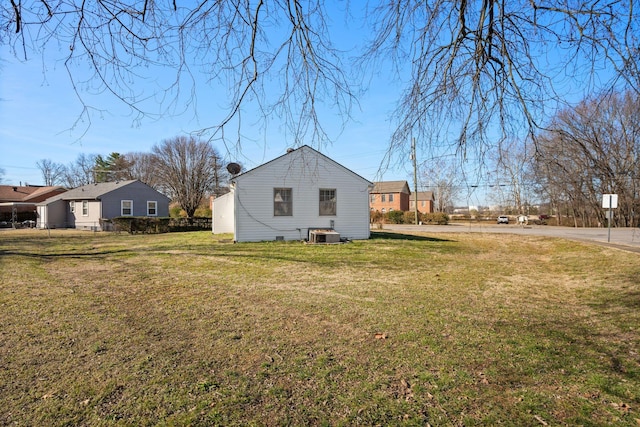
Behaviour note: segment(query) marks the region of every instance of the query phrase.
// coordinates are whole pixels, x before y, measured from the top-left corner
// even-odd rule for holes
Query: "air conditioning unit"
[[[309,243],[340,243],[340,234],[334,230],[322,229],[315,229],[309,231]]]

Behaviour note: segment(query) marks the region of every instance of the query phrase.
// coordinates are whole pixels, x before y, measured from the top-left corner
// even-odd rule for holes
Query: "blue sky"
[[[94,89],[89,85],[80,85],[78,89],[86,103],[100,109],[91,113],[91,124],[80,120],[83,106],[75,93],[64,65],[60,60],[67,54],[56,46],[48,46],[43,54],[30,53],[28,61],[20,62],[4,46],[0,46],[0,166],[4,171],[3,184],[42,184],[41,174],[36,165],[39,160],[46,159],[67,165],[75,161],[79,154],[100,154],[138,152],[150,152],[152,146],[166,139],[217,124],[227,113],[225,88],[216,87],[206,83],[207,75],[196,75],[197,102],[181,114],[167,114],[156,120],[150,118],[136,121],[129,108],[116,98],[103,94],[90,94]],[[326,155],[369,180],[413,180],[411,161],[380,173],[379,168],[387,150],[393,127],[389,119],[402,87],[391,83],[391,76],[373,75],[368,91],[354,108],[344,130],[340,132],[341,119],[336,118],[335,123],[325,122],[333,142],[318,149]],[[267,128],[258,127],[250,122],[251,105],[244,113],[242,152],[228,152],[224,146],[214,141],[213,145],[227,160],[240,162],[247,169],[255,167],[284,153],[293,144],[277,117],[271,117]],[[353,49],[365,42],[361,21],[353,20],[355,27],[348,28],[343,4],[338,3],[330,6],[332,17],[332,36],[342,49]],[[159,82],[171,80],[176,75],[160,70],[141,70],[146,78],[135,81],[134,88],[147,94],[154,93]],[[74,68],[74,76],[82,76],[83,68]],[[158,108],[148,103],[151,110]]]
[[[44,64],[39,57],[21,63],[5,53],[0,70],[0,137],[2,148],[0,167],[5,170],[3,184],[42,184],[42,178],[36,164],[42,158],[66,165],[74,161],[79,154],[108,154],[112,152],[126,153],[134,151],[149,152],[152,146],[165,139],[184,134],[212,124],[216,117],[224,113],[223,107],[210,99],[220,95],[210,88],[198,94],[197,119],[192,110],[179,115],[165,116],[159,120],[147,119],[137,123],[127,107],[121,101],[105,96],[93,96],[83,92],[85,101],[105,111],[92,113],[91,125],[84,121],[76,123],[82,112],[82,105],[74,92],[64,67],[52,60]],[[396,99],[375,92],[375,87],[362,101],[342,134],[333,129],[334,142],[321,150],[326,155],[368,179],[409,179],[411,165],[386,172],[382,177],[376,176],[392,130],[387,117]],[[275,118],[266,131],[256,129],[257,134],[243,141],[241,159],[226,158],[230,161],[238,160],[249,169],[284,153],[288,147],[287,136],[280,133]],[[249,125],[243,132],[251,136],[252,130]],[[225,147],[213,145],[224,155]]]
[[[100,154],[138,152],[150,152],[153,145],[172,137],[185,134],[216,123],[216,119],[227,113],[220,99],[225,97],[224,89],[213,89],[202,82],[197,82],[203,89],[198,95],[197,111],[189,110],[179,115],[165,115],[160,120],[147,119],[137,122],[128,108],[119,100],[103,95],[92,95],[82,92],[85,102],[104,111],[91,113],[91,124],[84,121],[78,122],[83,107],[74,91],[64,66],[51,59],[44,64],[39,56],[23,63],[3,53],[0,71],[0,166],[5,172],[1,183],[6,185],[43,184],[42,176],[35,163],[43,159],[67,165],[75,161],[79,154]],[[319,149],[322,153],[367,179],[374,181],[407,180],[412,191],[414,187],[412,163],[410,159],[392,163],[390,167],[381,169],[381,163],[387,151],[393,128],[390,117],[402,88],[388,76],[375,75],[368,91],[361,97],[343,131],[339,132],[337,119],[335,129],[329,129],[334,142]],[[246,170],[284,154],[291,144],[288,135],[283,133],[275,116],[266,130],[248,125],[241,131],[248,137],[242,141],[242,153],[228,153],[220,143],[213,144],[227,161],[239,161]],[[471,188],[466,185],[459,192],[457,200],[458,205],[487,205],[493,202],[486,194],[487,188]],[[420,191],[430,183],[418,173]],[[418,163],[433,153],[421,153],[418,145]]]
[[[151,147],[163,140],[217,124],[227,113],[225,88],[211,86],[206,83],[208,75],[196,74],[197,102],[181,114],[166,114],[157,120],[149,118],[137,121],[127,106],[113,96],[90,93],[96,89],[89,84],[77,87],[86,103],[101,110],[91,112],[91,124],[80,120],[83,107],[71,85],[67,71],[59,59],[69,53],[51,46],[41,55],[31,52],[28,61],[20,62],[7,51],[6,46],[0,46],[0,166],[4,171],[3,184],[43,184],[41,174],[36,165],[39,160],[46,159],[66,165],[75,161],[79,154],[101,154],[151,151]],[[409,158],[392,164],[393,168],[380,170],[381,163],[387,151],[393,128],[390,117],[403,88],[399,82],[379,69],[369,77],[367,92],[361,97],[343,131],[339,132],[342,120],[336,116],[335,123],[325,122],[333,142],[320,148],[321,152],[369,180],[407,180],[413,189],[412,163]],[[270,117],[268,128],[257,127],[250,120],[252,107],[248,107],[243,120],[242,152],[229,152],[220,144],[214,141],[214,147],[229,161],[240,162],[247,170],[281,155],[292,145],[291,136],[286,134],[278,117]],[[360,20],[354,19],[352,28],[346,27],[344,10],[334,5],[333,38],[344,49],[363,47],[365,29],[355,27]],[[146,78],[134,81],[134,89],[151,95],[157,91],[158,82],[171,80],[171,76],[160,70],[143,69]],[[461,193],[462,204],[483,204],[487,202],[478,189],[471,190],[471,196]],[[434,153],[422,153],[418,147],[418,163],[423,162]],[[74,76],[81,77],[85,69],[74,68]],[[428,185],[419,174],[419,186]],[[153,98],[147,107],[156,108]],[[467,182],[468,187],[478,182]],[[441,141],[444,147],[448,141]]]

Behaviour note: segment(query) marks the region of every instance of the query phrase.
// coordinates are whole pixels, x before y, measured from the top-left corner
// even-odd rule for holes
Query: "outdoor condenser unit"
[[[309,231],[309,243],[340,243],[340,234],[334,230],[324,229],[314,229]]]

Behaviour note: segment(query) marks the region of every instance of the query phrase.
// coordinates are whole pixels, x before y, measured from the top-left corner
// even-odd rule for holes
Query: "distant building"
[[[417,192],[418,208],[419,213],[434,213],[434,203],[435,201],[433,192],[429,191],[423,192]],[[409,210],[414,212],[415,208],[415,193],[411,193],[409,200]]]
[[[11,222],[19,222],[27,220],[36,220],[36,204],[45,200],[50,197],[60,194],[66,191],[62,186],[38,186],[30,185],[24,186],[0,185],[0,221]]]
[[[169,198],[139,180],[122,181],[88,184],[50,198],[37,204],[38,216],[36,227],[41,228],[69,228],[99,230],[103,230],[104,221],[117,217],[124,216],[153,217],[169,217]]]
[[[370,192],[370,210],[385,213],[396,210],[403,211],[409,211],[409,199],[411,193],[407,181],[384,181],[382,182],[375,182],[373,188]]]

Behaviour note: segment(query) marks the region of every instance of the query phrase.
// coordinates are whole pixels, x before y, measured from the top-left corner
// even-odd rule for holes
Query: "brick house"
[[[433,192],[429,191],[423,192],[417,192],[418,208],[419,213],[434,213],[434,196]],[[415,194],[411,194],[409,198],[409,210],[414,211],[415,207]]]
[[[411,193],[407,181],[386,181],[384,182],[375,182],[373,188],[370,192],[370,210],[384,213],[392,211],[409,211],[409,199]]]

